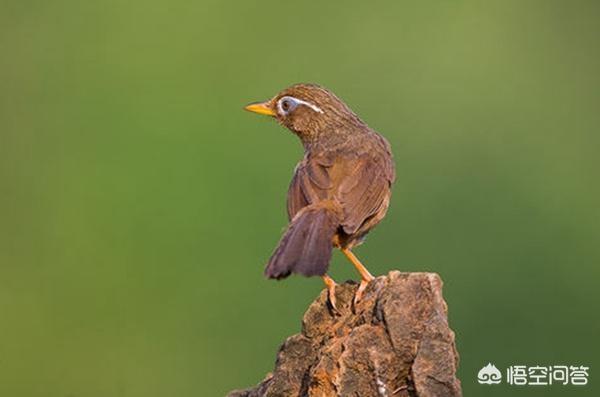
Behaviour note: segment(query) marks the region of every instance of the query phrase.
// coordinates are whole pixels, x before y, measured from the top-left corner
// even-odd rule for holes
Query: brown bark
[[[259,385],[251,389],[232,391],[228,397],[254,397],[321,396],[400,397],[461,396],[460,382],[456,377],[458,360],[453,331],[448,327],[447,306],[442,296],[442,281],[435,273],[402,273],[394,271],[371,282],[357,306],[353,307],[352,301],[357,286],[348,282],[336,288],[338,315],[331,315],[325,291],[310,305],[303,318],[301,333],[289,337],[280,348],[273,373],[269,373]]]

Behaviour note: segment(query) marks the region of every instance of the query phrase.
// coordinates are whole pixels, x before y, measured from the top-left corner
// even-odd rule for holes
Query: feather
[[[331,204],[325,202],[305,207],[297,214],[291,222],[266,266],[265,275],[269,278],[274,278],[278,279],[287,277],[290,273],[297,273],[307,276],[324,275],[327,271],[333,248],[332,241],[339,224],[338,212]]]

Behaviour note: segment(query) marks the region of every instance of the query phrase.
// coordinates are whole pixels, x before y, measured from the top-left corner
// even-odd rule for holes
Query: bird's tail
[[[317,204],[309,205],[298,212],[291,222],[266,266],[265,273],[266,277],[278,279],[284,278],[293,273],[298,273],[306,276],[325,275],[332,255],[333,244],[332,240],[340,222],[339,212],[333,202],[322,202]]]

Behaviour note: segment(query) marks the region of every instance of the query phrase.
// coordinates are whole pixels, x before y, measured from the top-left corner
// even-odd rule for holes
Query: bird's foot
[[[332,313],[335,315],[339,315],[340,313],[336,305],[335,286],[328,290],[328,300],[331,307]]]
[[[354,297],[354,302],[353,300],[354,306],[355,306],[359,303],[362,298],[363,294],[367,287],[370,281],[371,281],[375,278],[372,276],[370,277],[361,279],[361,281],[357,290]]]
[[[325,275],[322,277],[328,291],[328,302],[331,308],[332,313],[335,315],[339,315],[340,313],[336,305],[336,301],[335,288],[337,284],[332,278],[327,275]]]
[[[359,260],[349,248],[342,248],[341,250],[343,253],[356,268],[361,276],[361,281],[354,298],[353,302],[355,307],[358,304],[362,297],[362,295],[367,286],[370,281],[374,280],[373,276]]]

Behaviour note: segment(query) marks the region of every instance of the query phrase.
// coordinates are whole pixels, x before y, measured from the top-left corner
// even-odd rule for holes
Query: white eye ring
[[[295,109],[298,103],[296,102],[294,98],[290,97],[282,97],[278,102],[278,110],[279,114],[283,115],[287,115],[290,112]]]
[[[277,103],[278,113],[281,115],[288,115],[292,111],[299,105],[304,105],[310,108],[314,111],[318,113],[323,113],[322,109],[311,103],[294,97],[289,96],[281,97]]]

